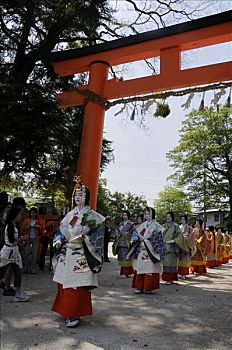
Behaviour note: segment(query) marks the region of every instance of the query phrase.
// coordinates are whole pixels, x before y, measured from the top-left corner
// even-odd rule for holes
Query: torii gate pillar
[[[83,127],[80,148],[80,155],[78,163],[78,175],[80,175],[83,183],[89,188],[91,195],[90,206],[95,209],[97,204],[97,198],[100,169],[104,123],[105,107],[92,101],[89,101],[85,108]],[[88,89],[101,96],[103,96],[104,85],[108,77],[109,66],[107,62],[101,61],[93,61],[90,66]]]

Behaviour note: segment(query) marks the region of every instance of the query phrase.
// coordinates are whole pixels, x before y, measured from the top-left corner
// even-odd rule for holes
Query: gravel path
[[[61,317],[50,311],[56,292],[56,287],[52,280],[52,272],[40,272],[36,275],[23,275],[23,288],[27,294],[31,296],[32,301],[28,303],[12,303],[12,297],[1,296],[1,350],[42,350],[46,349],[67,350],[140,350],[144,349],[159,350],[191,350],[195,349],[214,350],[227,350],[232,349],[232,320],[231,316],[232,304],[232,262],[219,268],[209,269],[208,277],[191,275],[187,281],[180,282],[174,286],[167,286],[162,283],[160,290],[151,295],[135,295],[131,287],[132,278],[124,279],[119,278],[119,270],[115,259],[111,257],[111,263],[105,263],[103,270],[99,276],[99,287],[93,291],[94,314],[90,317],[84,318],[77,328],[67,329]]]

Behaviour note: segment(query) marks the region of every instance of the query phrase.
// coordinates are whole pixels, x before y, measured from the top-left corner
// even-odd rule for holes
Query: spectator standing
[[[48,223],[47,221],[45,228],[44,235],[40,237],[39,241],[42,245],[42,248],[40,254],[39,263],[39,267],[40,271],[44,271],[45,265],[45,260],[46,254],[48,247],[49,244],[50,246],[50,260],[49,269],[51,272],[52,268],[52,259],[54,254],[53,253],[53,239],[56,232],[59,226],[59,222],[57,221],[49,221]]]
[[[12,207],[10,210],[8,215],[6,219],[5,237],[5,242],[0,254],[0,278],[4,277],[10,266],[14,273],[14,285],[15,289],[14,294],[4,294],[5,291],[7,292],[12,287],[5,286],[5,290],[4,289],[3,295],[15,295],[14,301],[26,302],[30,298],[21,292],[22,270],[22,260],[19,249],[18,250],[18,245],[21,240],[18,236],[18,232],[16,223],[20,221],[22,213],[21,208]]]
[[[1,192],[0,195],[0,250],[3,248],[4,244],[4,239],[5,225],[5,221],[7,213],[8,197],[8,196],[6,192]]]
[[[36,269],[37,257],[38,249],[38,245],[40,237],[43,235],[44,231],[44,227],[43,222],[42,220],[38,218],[38,211],[36,207],[34,207],[30,209],[30,211],[29,218],[25,219],[22,226],[22,231],[23,239],[25,242],[23,262],[23,272],[26,273],[30,273],[34,274],[37,272]],[[24,238],[27,237],[29,238]]]

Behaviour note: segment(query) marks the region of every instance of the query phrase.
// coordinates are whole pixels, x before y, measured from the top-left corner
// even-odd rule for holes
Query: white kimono
[[[64,289],[67,288],[74,288],[88,286],[93,288],[98,286],[97,275],[91,271],[86,258],[82,241],[82,234],[85,234],[84,241],[92,255],[98,260],[101,261],[102,257],[97,254],[87,235],[90,229],[86,226],[82,226],[81,223],[84,214],[88,214],[88,220],[94,220],[98,224],[103,224],[105,220],[103,216],[93,210],[89,206],[85,206],[78,214],[76,208],[75,208],[67,214],[61,222],[60,226],[60,230],[68,242],[67,247],[66,254],[60,254],[56,266],[53,280],[58,283],[62,284]],[[79,217],[74,225],[70,225],[70,222],[73,218],[75,214]],[[54,244],[59,243],[59,241],[55,241]]]
[[[136,229],[140,238],[141,239],[142,239],[140,251],[138,257],[134,260],[133,264],[133,268],[136,270],[137,274],[143,274],[162,273],[163,269],[163,265],[162,261],[158,262],[154,264],[151,260],[144,245],[145,241],[147,245],[148,246],[151,253],[156,259],[160,260],[160,255],[156,252],[154,250],[151,244],[148,240],[151,236],[154,231],[161,232],[164,230],[162,226],[155,221],[157,220],[152,220],[151,222],[147,222],[147,221],[143,223]],[[142,237],[141,233],[145,230],[144,234]]]

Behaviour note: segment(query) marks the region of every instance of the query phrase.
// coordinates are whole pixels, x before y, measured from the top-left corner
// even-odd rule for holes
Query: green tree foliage
[[[61,214],[64,208],[65,207],[69,205],[69,203],[66,198],[65,192],[65,188],[63,187],[59,187],[61,188],[57,189],[54,195],[54,206],[58,213]]]
[[[132,192],[123,193],[116,191],[116,192],[112,194],[111,201],[111,215],[115,224],[117,224],[122,221],[122,211],[125,210],[129,210],[129,211],[131,215],[131,219],[132,221],[136,221],[138,215],[142,213],[143,213],[144,209],[147,205],[147,203],[143,196],[138,196],[131,193]]]
[[[176,170],[172,178],[181,186],[186,187],[190,196],[202,207],[205,200],[208,205],[215,205],[218,207],[229,207],[230,211],[229,221],[232,227],[232,127],[231,108],[222,107],[215,109],[211,107],[198,111],[195,110],[188,115],[180,131],[180,138],[178,146],[169,152],[167,156],[171,163],[171,166]]]
[[[139,214],[143,213],[144,209],[147,205],[147,203],[143,196],[138,196],[133,194],[129,192],[123,193],[117,191],[112,193],[107,189],[107,185],[106,180],[102,179],[99,186],[99,194],[98,199],[97,210],[105,216],[109,216],[113,227],[117,224],[122,221],[122,210],[129,210],[131,217],[131,221],[136,221]]]
[[[106,0],[88,1],[79,1],[67,0],[63,1],[47,0],[38,1],[34,0],[12,1],[8,0],[1,5],[0,38],[1,53],[0,58],[1,87],[0,92],[0,109],[1,113],[0,124],[1,147],[0,152],[0,174],[4,176],[13,175],[17,177],[25,178],[25,174],[33,174],[33,181],[54,192],[61,185],[65,184],[68,189],[68,196],[70,195],[73,175],[76,173],[83,119],[83,108],[70,108],[63,110],[57,110],[55,96],[58,91],[65,90],[86,79],[83,75],[76,77],[58,78],[52,71],[50,67],[44,65],[43,58],[49,55],[52,50],[61,49],[70,44],[77,45],[77,40],[85,40],[89,45],[94,43],[98,27],[105,21],[109,21],[111,17]],[[112,155],[111,142],[104,140],[103,146],[102,169],[111,159]]]
[[[107,188],[107,183],[106,179],[100,179],[99,184],[98,190],[97,209],[98,212],[105,216],[110,216],[111,210],[111,193]]]
[[[156,217],[157,221],[161,223],[165,223],[166,221],[166,213],[169,211],[173,211],[175,215],[175,220],[178,224],[179,223],[179,219],[181,215],[185,214],[187,215],[191,215],[192,211],[192,207],[187,195],[181,190],[176,187],[168,186],[162,191],[158,194],[158,198],[155,200],[154,205],[156,212]]]

